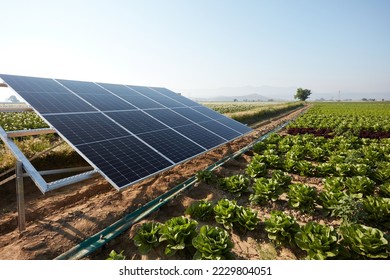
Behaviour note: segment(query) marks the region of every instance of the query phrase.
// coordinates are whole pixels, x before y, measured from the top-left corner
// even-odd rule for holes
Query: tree
[[[307,89],[298,88],[296,94],[294,96],[295,99],[300,99],[298,100],[304,101],[309,98],[309,97],[311,94],[311,90]]]
[[[19,103],[20,102],[15,95],[11,95],[8,99],[8,101],[12,102],[13,103]]]

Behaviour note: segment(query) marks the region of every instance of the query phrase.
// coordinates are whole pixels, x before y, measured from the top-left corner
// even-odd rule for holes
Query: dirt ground
[[[301,111],[299,110],[284,117],[259,126],[254,132],[250,134],[218,148],[135,185],[121,192],[116,191],[110,184],[100,177],[69,186],[43,195],[30,179],[25,179],[26,231],[20,234],[17,225],[15,180],[0,186],[0,259],[26,260],[31,259],[53,259],[76,245],[85,239],[115,222],[119,219],[172,188],[223,157],[247,145],[284,121],[294,117]],[[268,242],[263,230],[258,232],[242,234],[236,232],[232,232],[232,239],[235,245],[233,251],[237,259],[295,259],[299,253],[283,249],[278,249]],[[204,184],[199,184],[161,208],[146,219],[163,222],[173,216],[183,215],[185,208],[191,204],[194,200],[207,199],[217,200],[227,195],[221,191]],[[118,252],[124,250],[127,259],[168,259],[162,251],[156,250],[145,256],[140,254],[131,239],[137,226],[137,224],[101,249],[89,256],[88,259],[105,259],[113,248]],[[216,171],[225,175],[231,175],[244,168],[249,160],[249,156],[244,155],[238,159],[228,163]],[[176,255],[172,258],[185,258],[186,256]],[[263,209],[259,209],[260,216]]]

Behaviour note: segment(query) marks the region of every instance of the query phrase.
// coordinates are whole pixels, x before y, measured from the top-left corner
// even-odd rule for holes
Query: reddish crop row
[[[287,129],[287,133],[291,135],[311,134],[318,137],[322,136],[328,139],[333,137],[335,136],[335,132],[329,128],[314,128],[306,127],[308,128],[295,127],[291,127]],[[361,138],[377,139],[390,138],[390,132],[386,131],[361,130],[359,133],[358,137]]]

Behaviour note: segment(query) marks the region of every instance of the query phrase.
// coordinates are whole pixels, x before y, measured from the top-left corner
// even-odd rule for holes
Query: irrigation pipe
[[[119,220],[101,231],[91,236],[74,247],[55,258],[57,260],[73,260],[80,259],[90,254],[110,241],[114,239],[128,229],[135,223],[141,220],[164,205],[184,191],[189,189],[198,181],[195,176],[193,176],[170,190],[129,214]],[[270,136],[273,133],[277,132],[282,129],[295,119],[294,117],[292,120],[286,122],[263,135],[247,146],[230,155],[229,155],[209,166],[205,170],[213,171],[230,160],[238,157],[252,149],[255,144],[264,140]]]

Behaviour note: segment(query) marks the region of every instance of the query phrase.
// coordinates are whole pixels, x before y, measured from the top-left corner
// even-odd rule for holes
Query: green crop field
[[[253,147],[253,156],[246,158],[247,164],[246,168],[234,171],[235,175],[223,176],[217,172],[202,171],[197,174],[199,181],[207,187],[221,190],[225,193],[220,200],[202,200],[196,201],[184,211],[191,219],[174,217],[163,224],[157,223],[147,224],[137,232],[135,245],[146,254],[165,240],[160,236],[169,230],[172,244],[182,243],[181,250],[195,246],[194,259],[227,259],[232,257],[230,251],[234,246],[229,239],[229,235],[238,235],[244,240],[250,236],[257,236],[262,244],[258,246],[259,255],[269,259],[278,259],[278,252],[292,251],[296,258],[317,259],[389,259],[390,221],[390,154],[389,121],[390,103],[322,103],[314,105],[304,114],[290,124],[288,128],[280,133],[276,133]],[[167,255],[173,255],[178,250],[172,251],[169,244],[165,251]],[[198,231],[196,226],[201,220],[203,225]],[[184,239],[189,235],[194,236],[189,239]],[[146,242],[154,239],[153,244]]]

